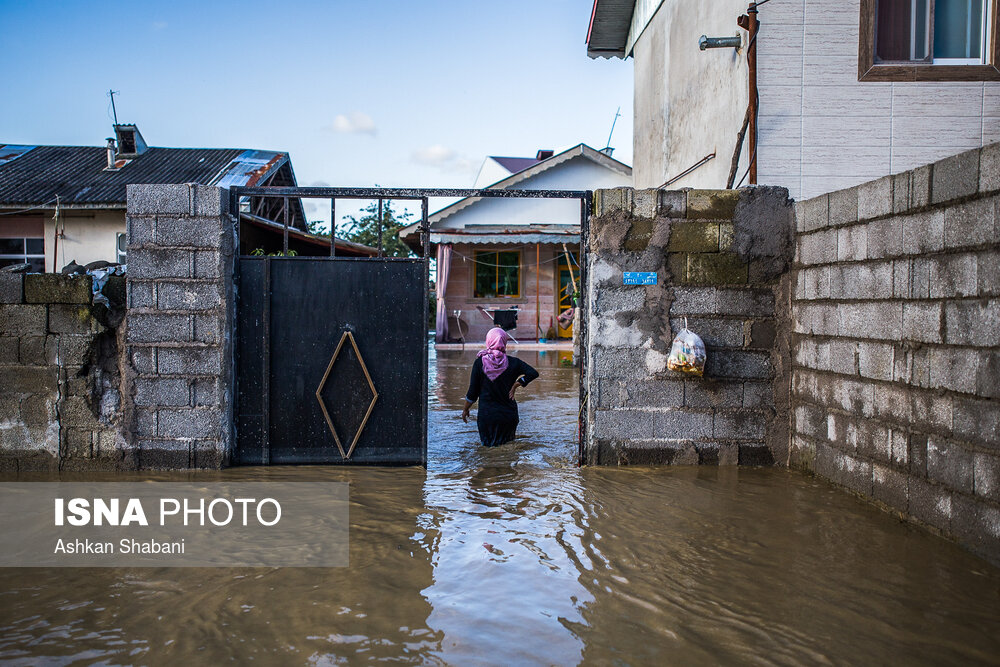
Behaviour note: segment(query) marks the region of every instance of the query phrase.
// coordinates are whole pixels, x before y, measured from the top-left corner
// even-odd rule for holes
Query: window
[[[520,297],[520,251],[475,251],[474,298]]]
[[[116,243],[117,255],[116,262],[120,264],[125,264],[127,261],[127,248],[126,233],[118,233]]]
[[[942,80],[1000,80],[997,28],[997,6],[1000,0],[862,0],[859,54],[859,80],[891,81]]]
[[[0,238],[0,268],[11,265],[27,263],[31,265],[30,272],[45,272],[44,242],[43,238]]]

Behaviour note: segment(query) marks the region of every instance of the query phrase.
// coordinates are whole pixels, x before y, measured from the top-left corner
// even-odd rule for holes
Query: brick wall
[[[123,312],[123,279],[113,277],[103,288],[111,307],[92,304],[92,279],[88,276],[0,273],[0,471],[13,472],[60,469],[71,470],[131,467],[122,433],[123,420],[118,330]]]
[[[909,518],[931,526],[995,561],[1000,553],[1000,202],[1000,145],[994,144],[909,171],[797,204],[797,253],[792,311],[792,443],[789,463],[818,473]]]
[[[129,185],[128,190],[128,308],[127,347],[134,398],[134,436],[139,468],[216,468],[227,464],[230,453],[232,396],[232,340],[234,229],[228,213],[227,190],[212,187],[180,185]]]
[[[792,211],[784,190],[763,189],[755,195],[747,191],[664,191],[623,188],[595,192],[595,209],[586,238],[585,304],[587,323],[583,384],[587,397],[585,460],[590,463],[769,464],[783,462],[787,446],[787,424],[776,416],[774,395],[787,379],[783,376],[775,303],[782,293],[780,277],[791,255]],[[708,348],[705,377],[689,377],[667,370],[666,363],[673,336],[682,328],[685,315],[690,328],[701,336]],[[657,272],[657,286],[623,286],[623,271]]]

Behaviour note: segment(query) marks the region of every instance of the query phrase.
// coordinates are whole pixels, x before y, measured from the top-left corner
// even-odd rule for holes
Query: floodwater
[[[1000,572],[954,545],[895,520],[817,479],[779,469],[686,468],[576,468],[576,373],[554,353],[521,353],[543,376],[520,394],[523,439],[493,450],[477,446],[475,426],[458,419],[472,354],[443,352],[432,358],[429,469],[319,468],[233,469],[215,474],[158,475],[165,479],[264,479],[349,481],[351,492],[350,568],[322,569],[0,569],[0,661],[10,664],[354,664],[379,661],[409,664],[697,665],[702,664],[980,664],[1000,661]]]

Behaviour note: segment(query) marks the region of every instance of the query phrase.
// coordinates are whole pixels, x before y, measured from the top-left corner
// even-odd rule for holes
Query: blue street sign
[[[623,285],[657,285],[657,274],[654,272],[623,272]]]

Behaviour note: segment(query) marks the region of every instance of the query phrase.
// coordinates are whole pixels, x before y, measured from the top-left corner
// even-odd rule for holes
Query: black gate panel
[[[385,464],[425,464],[427,439],[427,291],[424,259],[379,258],[241,257],[239,261],[239,303],[237,323],[237,376],[236,462],[242,464],[318,463]]]

